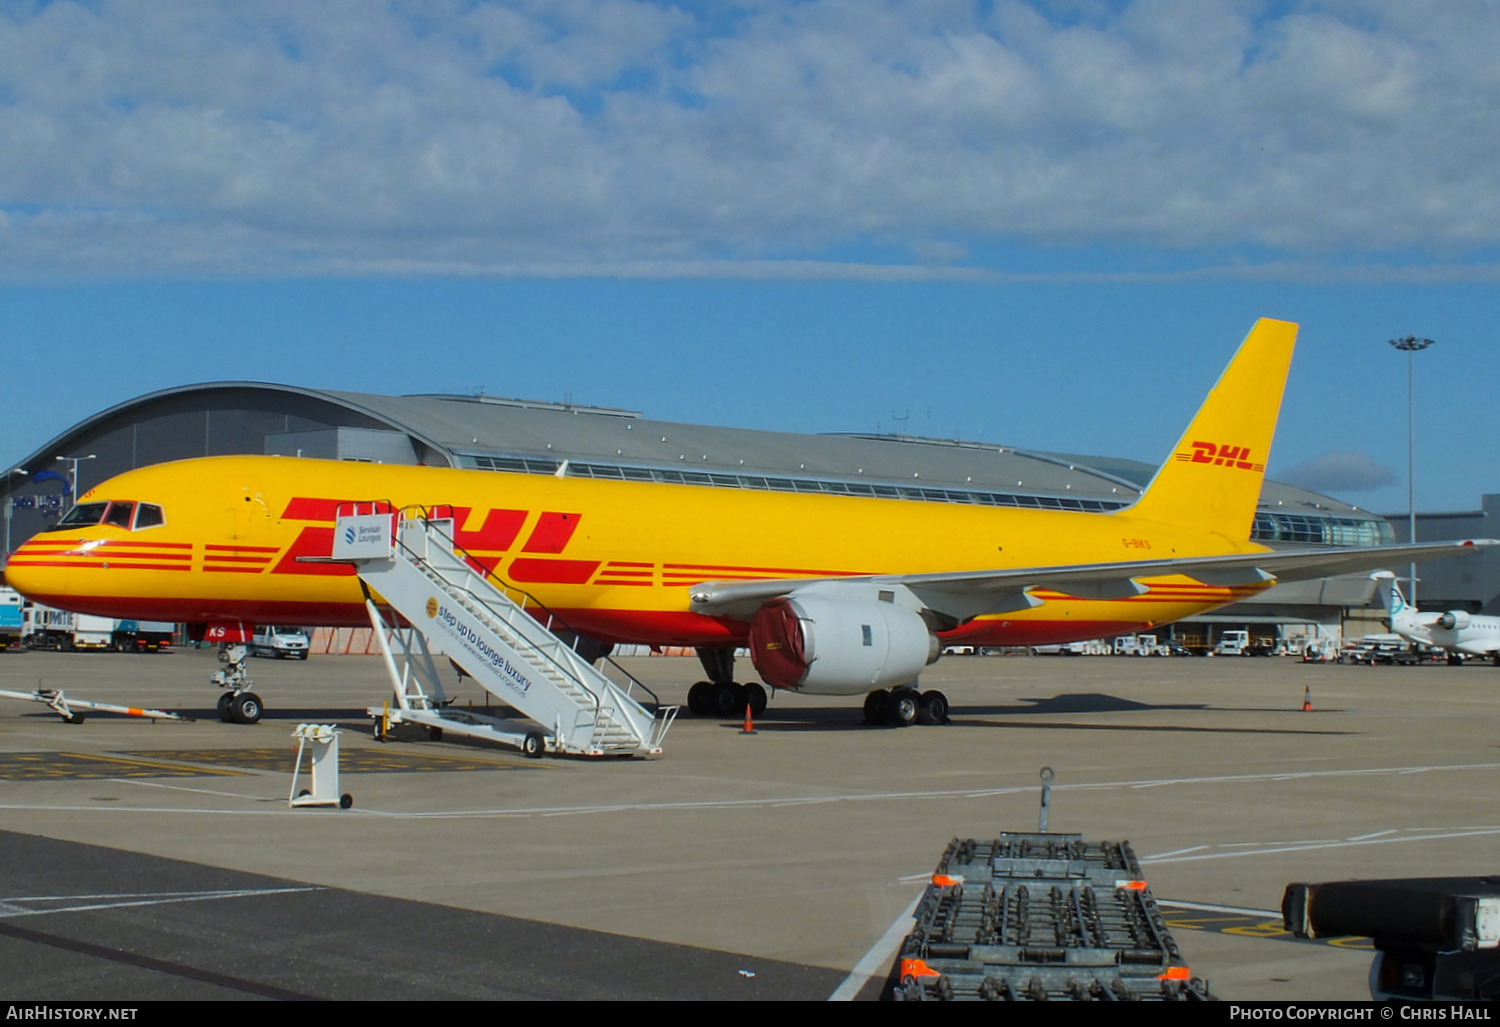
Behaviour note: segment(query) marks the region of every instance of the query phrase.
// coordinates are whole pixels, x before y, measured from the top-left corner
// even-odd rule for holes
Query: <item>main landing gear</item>
[[[865,699],[864,708],[865,723],[869,725],[908,726],[915,723],[930,726],[948,723],[949,703],[945,693],[935,690],[921,692],[911,687],[900,687],[888,691],[881,689],[870,692]]]
[[[758,682],[740,683],[733,682],[734,652],[733,647],[702,647],[695,650],[709,679],[695,683],[688,691],[688,706],[693,715],[729,719],[744,717],[747,706],[752,716],[759,716],[766,708],[768,697],[765,687]]]
[[[765,687],[758,682],[743,683],[699,681],[688,690],[688,707],[694,715],[727,719],[742,717],[748,705],[751,715],[758,716],[766,709],[768,697]]]

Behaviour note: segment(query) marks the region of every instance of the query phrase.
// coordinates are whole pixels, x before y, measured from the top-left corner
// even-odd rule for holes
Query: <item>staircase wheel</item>
[[[540,759],[545,755],[545,742],[542,735],[532,731],[524,736],[521,747],[522,752],[527,758]]]

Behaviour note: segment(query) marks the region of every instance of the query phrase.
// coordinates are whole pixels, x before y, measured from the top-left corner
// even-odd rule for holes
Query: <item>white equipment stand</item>
[[[353,804],[352,795],[339,793],[339,733],[334,726],[303,723],[292,734],[299,742],[296,765],[294,769],[289,805],[295,808],[304,806],[350,808]],[[311,749],[311,769],[312,789],[297,791],[304,751]]]

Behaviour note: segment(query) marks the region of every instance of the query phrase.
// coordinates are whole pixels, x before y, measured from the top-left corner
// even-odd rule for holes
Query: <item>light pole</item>
[[[73,457],[57,456],[55,460],[70,463],[70,489],[73,500],[76,504],[78,492],[78,465],[84,461],[96,458],[96,454],[90,454],[83,457]]]
[[[1406,353],[1408,358],[1408,511],[1409,529],[1408,542],[1415,545],[1414,466],[1414,396],[1412,355],[1433,345],[1433,340],[1408,335],[1404,338],[1389,340],[1389,346]],[[1413,608],[1417,608],[1417,581],[1414,560],[1409,565],[1411,604]]]

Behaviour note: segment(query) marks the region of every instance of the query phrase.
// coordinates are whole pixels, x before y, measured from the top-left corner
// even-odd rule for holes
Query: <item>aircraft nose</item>
[[[54,566],[57,561],[40,552],[34,543],[26,543],[17,549],[8,559],[4,569],[5,584],[29,599],[51,605],[49,600],[69,593],[65,582],[70,573],[66,567]]]

